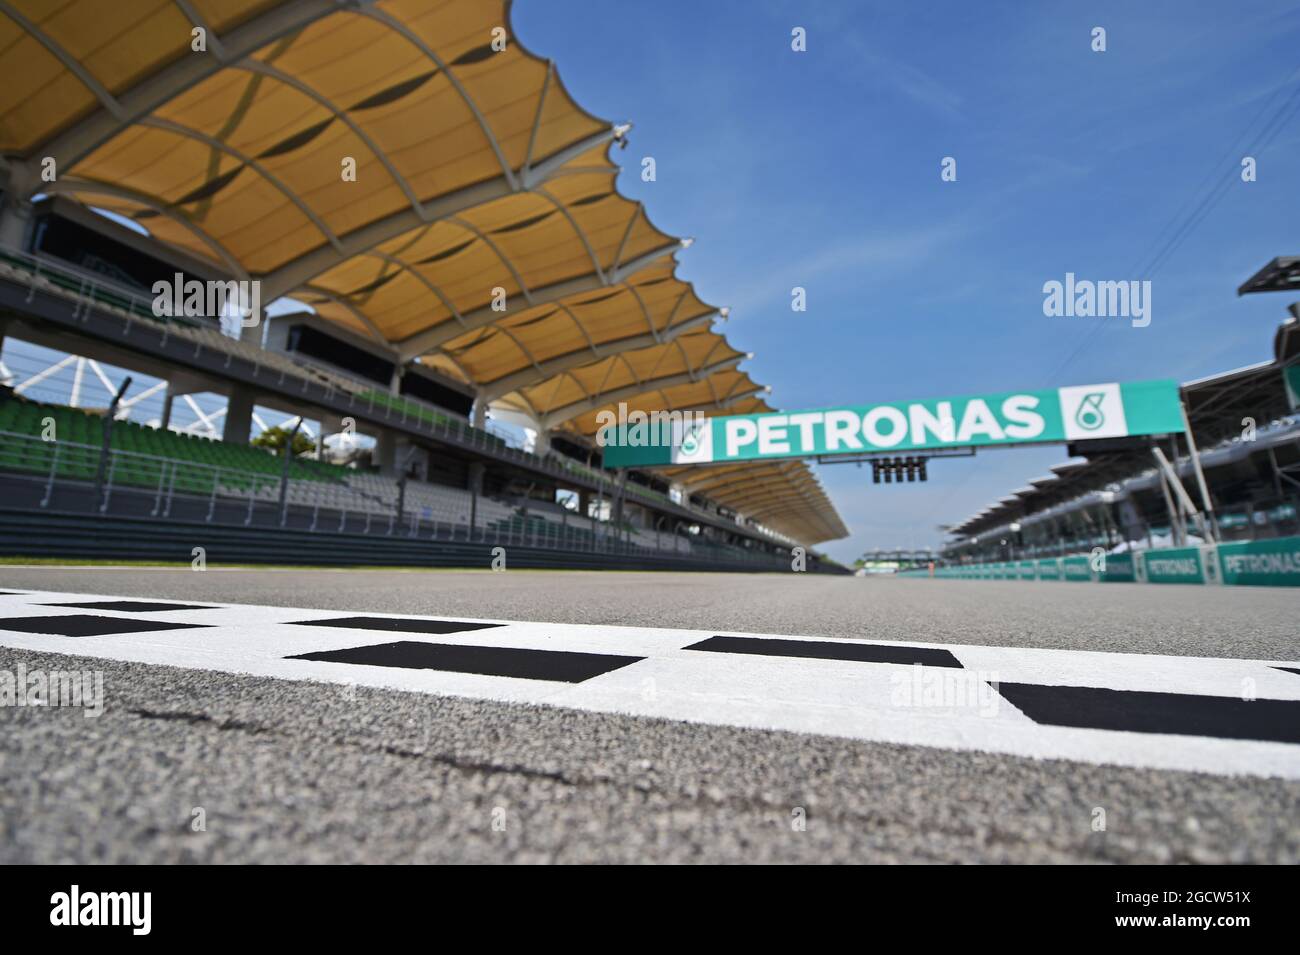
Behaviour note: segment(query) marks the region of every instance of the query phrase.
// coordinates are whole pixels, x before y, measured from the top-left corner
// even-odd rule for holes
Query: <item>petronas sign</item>
[[[1178,385],[1173,379],[1125,383],[1106,383],[1049,389],[802,411],[726,416],[678,422],[665,431],[664,439],[648,442],[619,425],[600,436],[607,466],[621,467],[663,464],[700,464],[760,459],[1055,443],[1104,438],[1181,433],[1185,426]]]

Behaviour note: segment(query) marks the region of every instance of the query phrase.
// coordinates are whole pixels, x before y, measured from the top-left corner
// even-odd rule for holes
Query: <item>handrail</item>
[[[300,357],[281,352],[267,352],[299,368],[303,380],[321,382],[311,377],[312,371],[327,371],[332,377],[345,380],[354,390],[347,391],[351,404],[369,399],[369,413],[377,417],[375,397],[382,394],[380,404],[384,422],[418,430],[428,421],[427,433],[455,444],[489,450],[524,467],[559,477],[575,473],[592,482],[614,484],[611,472],[597,470],[560,455],[543,456],[514,447],[499,435],[477,426],[459,414],[408,395],[387,395],[378,383],[361,379],[325,362],[320,369]],[[153,312],[153,296],[104,276],[79,267],[7,245],[0,245],[0,261],[17,261],[29,269],[33,277],[58,276],[78,284],[77,290],[60,286],[59,291],[87,305],[104,304],[94,294],[97,289],[127,300],[128,312],[161,325],[176,325],[220,333],[215,326],[184,316],[159,316]],[[628,481],[624,491],[660,506],[674,508],[705,521],[724,522],[741,530],[783,544],[782,539],[734,518],[695,508],[689,501],[675,502],[667,495]],[[416,423],[410,422],[410,408],[416,409]]]
[[[260,504],[265,514],[280,513],[277,503],[278,478],[274,473],[233,468],[118,448],[108,448],[105,491],[92,510],[111,515],[124,494],[134,495],[153,519],[168,519],[177,500],[202,501],[208,523],[219,523],[218,503],[235,504],[242,515],[235,522],[250,527]],[[347,529],[349,518],[365,518],[365,534],[382,534],[443,540],[469,539],[467,511],[458,522],[439,519],[432,505],[407,502],[406,513],[397,516],[395,505],[345,481],[317,480],[299,475],[290,479],[290,506],[310,511],[311,529],[330,527],[329,514],[339,512],[338,529]],[[591,529],[581,524],[557,523],[535,513],[486,520],[479,530],[484,541],[561,550],[580,549],[613,554],[676,555],[690,559],[712,554],[731,562],[776,567],[780,559],[704,540],[674,541],[672,549],[623,539],[623,531],[603,521]],[[28,477],[40,483],[40,508],[48,507],[56,488],[75,487],[86,493],[93,487],[93,474],[104,452],[101,446],[64,439],[47,440],[32,434],[0,429],[0,472]],[[682,543],[688,544],[684,554],[678,550]]]

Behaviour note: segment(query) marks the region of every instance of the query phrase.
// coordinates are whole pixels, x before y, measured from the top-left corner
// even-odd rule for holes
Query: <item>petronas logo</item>
[[[698,426],[686,432],[682,440],[681,449],[683,453],[688,456],[694,456],[699,450],[699,438],[701,427]]]
[[[1094,431],[1102,427],[1106,420],[1101,408],[1101,404],[1105,396],[1105,392],[1093,392],[1083,396],[1080,402],[1075,415],[1075,424],[1081,429],[1087,431]]]

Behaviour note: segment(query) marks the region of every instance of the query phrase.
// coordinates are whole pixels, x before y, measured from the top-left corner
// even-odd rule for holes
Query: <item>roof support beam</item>
[[[69,169],[131,123],[150,113],[220,70],[226,63],[217,56],[193,55],[187,52],[117,97],[118,115],[105,106],[33,149],[30,155],[55,158],[59,170]],[[222,37],[213,49],[221,48],[227,59],[244,57],[335,12],[370,0],[300,0],[294,3],[279,4],[241,24]],[[33,191],[46,191],[42,182]]]
[[[504,325],[495,326],[497,332],[507,337],[530,364],[530,365],[536,372],[541,373],[541,368],[531,349],[527,347],[514,331]]]
[[[711,323],[718,313],[711,311],[682,322],[656,337],[648,333],[621,338],[538,362],[536,366],[520,370],[484,384],[483,390],[489,401],[494,401],[519,388],[537,384],[554,375],[604,359],[621,352],[653,346],[691,329]]]
[[[560,214],[566,219],[585,249],[592,264],[594,271],[603,278],[603,270],[594,250],[590,243],[586,234],[581,228],[567,207],[543,187],[538,187],[535,191],[549,201]]]
[[[772,389],[770,385],[756,385],[747,376],[736,379],[725,395],[716,395],[715,379],[708,379],[708,390],[715,391],[715,399],[688,405],[674,405],[680,411],[716,412],[723,411],[739,401],[743,401],[747,398],[757,398],[757,396],[771,394]],[[747,383],[751,386],[744,391],[736,390]]]
[[[675,412],[688,413],[701,412],[707,417],[719,411],[723,411],[745,399],[755,397],[769,393],[770,389],[768,386],[759,386],[745,392],[710,403],[704,403],[692,405],[675,406],[671,409]],[[593,437],[597,432],[593,432],[589,437]]]
[[[651,471],[664,479],[687,488],[706,477],[716,477],[723,474],[735,474],[749,466],[755,465],[754,461],[741,461],[723,464],[651,466]]]
[[[826,539],[836,535],[823,531],[819,534],[814,528],[814,522],[808,520],[809,514],[791,509],[775,509],[762,514],[745,514],[747,518],[773,530],[782,535],[792,542],[807,542]]]
[[[340,237],[340,250],[324,244],[262,276],[267,301],[285,295],[347,259],[430,222],[449,219],[479,205],[510,195],[514,191],[503,175],[446,194],[419,204],[418,208],[406,209],[361,227]],[[614,137],[616,131],[612,128],[597,132],[571,147],[588,149]],[[547,177],[559,171],[558,166],[548,167],[549,160],[534,169],[535,175],[545,168]]]
[[[543,417],[545,427],[549,430],[579,415],[618,401],[662,388],[699,381],[719,371],[734,368],[748,356],[738,355],[696,370],[672,374],[631,384],[605,392],[551,411]]]
[[[521,172],[521,176],[526,182],[530,167],[537,136],[544,110],[545,101],[555,72],[554,62],[548,58],[546,73],[539,95],[533,123],[530,132],[529,140],[526,149],[524,162]]]
[[[725,506],[752,516],[770,515],[775,508],[789,507],[810,512],[815,510],[815,506],[801,498],[791,485],[787,484],[783,486],[772,485],[764,488],[752,496],[738,496],[719,501]],[[703,496],[719,500],[707,492],[703,492]]]
[[[323,296],[348,312],[367,330],[371,337],[386,347],[391,347],[380,330],[367,316],[341,296],[339,296],[327,289],[314,286],[305,286],[306,290],[314,294]]]
[[[377,250],[372,250],[369,254],[398,268],[415,279],[436,297],[453,317],[457,321],[461,320],[460,314],[452,303],[438,286],[433,283],[421,272],[399,257]]]
[[[224,47],[216,33],[188,0],[173,0],[173,2],[193,25],[202,29],[207,37],[207,44],[219,60],[225,62],[228,58]]]
[[[755,502],[763,500],[765,495],[771,493],[779,493],[788,496],[794,490],[788,474],[773,474],[762,478],[751,479],[747,482],[730,482],[720,485],[706,485],[692,488],[692,493],[700,494],[715,499],[727,506],[742,509]],[[745,493],[730,495],[731,500],[724,500],[728,490],[736,488],[737,483],[743,483]]]
[[[586,342],[589,349],[595,349],[596,345],[590,333],[585,324],[577,318],[569,304],[562,302],[557,304],[557,310],[565,315],[573,325],[575,329],[583,338]]]
[[[812,515],[808,511],[793,507],[770,508],[760,514],[745,514],[752,520],[775,529],[794,540],[803,541],[828,539],[834,536],[830,529],[822,527],[820,522],[810,519]],[[819,529],[822,536],[814,537]]]
[[[752,496],[742,496],[727,505],[736,509],[755,514],[764,513],[763,508],[770,508],[777,505],[806,506],[811,510],[812,506],[794,484],[789,482],[782,482],[780,486],[770,484],[761,488]]]
[[[664,475],[682,487],[685,492],[694,493],[711,484],[715,479],[720,480],[726,477],[732,477],[744,469],[740,465],[732,465],[720,471],[714,469],[701,467],[697,476],[693,478],[688,476],[691,466]]]
[[[127,188],[74,177],[61,177],[57,182],[43,183],[43,192],[47,194],[68,194],[87,193],[111,196],[140,204],[179,224],[211,249],[218,260],[224,263],[234,277],[245,280],[249,277],[236,257],[216,239],[187,217],[155,197],[139,193]]]
[[[93,94],[100,103],[102,108],[115,120],[120,121],[124,119],[126,114],[122,106],[77,59],[24,15],[12,7],[10,3],[0,0],[0,12],[19,25],[22,29],[43,46]]]
[[[745,400],[770,394],[770,386],[755,386],[742,391],[728,394],[711,402],[703,402],[692,405],[676,406],[674,410],[696,412],[701,412],[707,417],[711,416],[717,412],[724,411]]]
[[[263,284],[269,297],[273,298],[288,294],[352,257],[365,253],[392,239],[437,219],[446,219],[479,205],[510,195],[509,189],[501,179],[495,179],[473,185],[423,204],[424,215],[419,214],[415,208],[405,209],[339,236],[340,249],[325,243],[263,275]]]
[[[797,468],[793,465],[755,477],[753,468],[741,468],[722,473],[707,474],[702,476],[697,480],[680,482],[692,492],[712,493],[734,485],[750,483],[769,478],[787,479]]]
[[[418,198],[409,183],[396,168],[388,156],[365,130],[345,110],[341,109],[317,91],[300,80],[280,70],[268,62],[248,58],[237,64],[236,68],[268,76],[306,96],[331,113],[346,126],[366,147],[384,167],[389,176],[402,191],[408,203],[418,216],[422,216],[422,208]],[[338,242],[331,243],[338,249]]]
[[[624,250],[634,227],[642,210],[642,204],[637,202],[630,216],[623,232],[613,260],[613,267],[617,268],[621,263]]]
[[[250,168],[273,186],[293,204],[316,228],[328,242],[337,247],[338,239],[330,229],[308,205],[282,181],[255,159],[235,148],[211,136],[174,122],[156,117],[147,117],[139,124],[165,131],[201,142],[213,149],[225,153]]]
[[[509,272],[516,286],[530,307],[533,305],[531,291],[518,270],[510,259],[490,236],[471,223],[458,217],[452,217],[448,222],[461,228],[470,233],[487,246]]]
[[[520,180],[520,188],[530,190],[550,179],[568,162],[604,142],[621,140],[632,124],[617,124],[588,137],[584,138],[548,157],[536,165],[526,168]],[[609,171],[618,171],[618,167],[610,166]],[[602,169],[589,169],[584,171],[605,171]]]
[[[479,125],[484,136],[497,158],[503,173],[512,190],[518,190],[519,186],[514,172],[507,161],[493,132],[485,117],[473,99],[450,68],[437,53],[403,23],[382,10],[372,8],[358,11],[363,15],[380,22],[415,46],[449,81]]]
[[[660,332],[656,327],[652,316],[644,301],[635,286],[629,284],[627,288],[629,293],[634,297],[645,320],[650,334],[660,341]],[[673,318],[678,309],[689,294],[689,289],[684,289],[675,301],[665,321],[665,328],[671,327]]]
[[[684,246],[681,241],[675,241],[634,260],[615,273],[606,273],[603,278],[593,273],[532,290],[530,303],[518,302],[520,306],[528,307],[556,302],[567,297],[608,287],[622,282],[630,275],[654,261],[673,254]],[[466,331],[493,324],[509,314],[511,301],[507,300],[507,308],[503,313],[487,305],[462,314],[462,323],[445,322],[403,340],[399,345],[403,360],[409,360],[442,345]],[[272,298],[272,291],[264,291],[264,297]]]

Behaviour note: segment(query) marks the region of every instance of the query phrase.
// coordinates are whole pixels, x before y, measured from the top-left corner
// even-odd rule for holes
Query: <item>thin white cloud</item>
[[[925,72],[910,64],[872,51],[855,38],[851,43],[859,57],[859,62],[871,71],[874,79],[884,82],[915,103],[947,117],[960,117],[963,99]]]
[[[929,226],[903,230],[883,229],[830,242],[806,257],[788,264],[754,271],[764,277],[758,281],[736,281],[730,285],[737,290],[731,297],[730,307],[740,312],[788,299],[793,286],[807,286],[815,278],[852,271],[856,273],[876,270],[918,267],[930,261],[941,251],[971,234],[973,224],[966,217]]]

